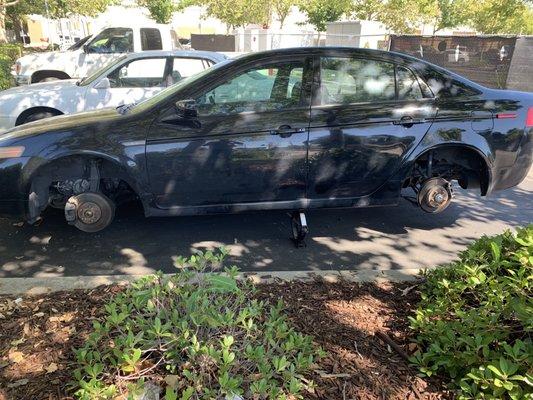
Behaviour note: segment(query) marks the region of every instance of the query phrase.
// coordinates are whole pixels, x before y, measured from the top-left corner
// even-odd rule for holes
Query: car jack
[[[296,211],[291,214],[291,221],[292,235],[291,239],[297,248],[306,247],[305,238],[309,231],[309,230],[305,213],[301,211]]]

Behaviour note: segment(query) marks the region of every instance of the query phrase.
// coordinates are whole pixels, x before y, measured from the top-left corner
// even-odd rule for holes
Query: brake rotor
[[[453,196],[451,186],[449,182],[442,178],[430,178],[423,183],[417,195],[417,201],[419,205],[425,212],[432,213],[439,213],[445,210],[449,205]]]

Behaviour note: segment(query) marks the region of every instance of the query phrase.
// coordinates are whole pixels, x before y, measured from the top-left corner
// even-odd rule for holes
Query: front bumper
[[[31,158],[29,157],[16,158],[0,160],[0,216],[24,217],[26,213],[28,201],[28,195],[23,183],[23,170]]]

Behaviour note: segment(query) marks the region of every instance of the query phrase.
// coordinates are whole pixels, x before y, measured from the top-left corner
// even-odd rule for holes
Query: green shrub
[[[13,85],[13,80],[10,72],[13,64],[21,55],[21,46],[13,44],[0,44],[0,90],[7,89]]]
[[[533,226],[517,230],[516,235],[509,231],[494,237],[482,237],[461,254],[458,261],[444,268],[439,268],[427,273],[427,281],[422,288],[422,298],[415,316],[411,321],[411,326],[417,333],[417,341],[423,351],[415,353],[412,360],[425,375],[441,374],[450,378],[454,387],[459,390],[459,398],[506,399],[533,399],[533,348],[532,339],[533,315]]]
[[[226,269],[224,274],[204,274],[205,269],[219,266],[225,255],[221,253],[200,253],[187,260],[179,259],[182,271],[169,277],[161,274],[139,279],[105,306],[106,313],[103,319],[94,323],[94,330],[83,347],[76,351],[78,367],[75,372],[78,399],[112,399],[120,393],[130,396],[140,392],[149,380],[165,385],[165,399],[220,399],[239,395],[255,399],[272,399],[301,398],[300,393],[311,383],[301,376],[316,359],[321,351],[314,348],[311,338],[294,331],[283,314],[282,304],[270,306],[253,299],[254,289],[252,283],[237,283],[237,268]]]

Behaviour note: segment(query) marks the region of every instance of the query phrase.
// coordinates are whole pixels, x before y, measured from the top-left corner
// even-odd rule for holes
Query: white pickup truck
[[[149,50],[172,50],[181,48],[177,35],[168,25],[154,24],[139,25],[133,26],[126,24],[105,28],[91,37],[81,46],[74,45],[68,50],[29,54],[18,59],[13,67],[12,73],[18,86],[33,83],[62,79],[82,78],[91,74],[125,53]]]

